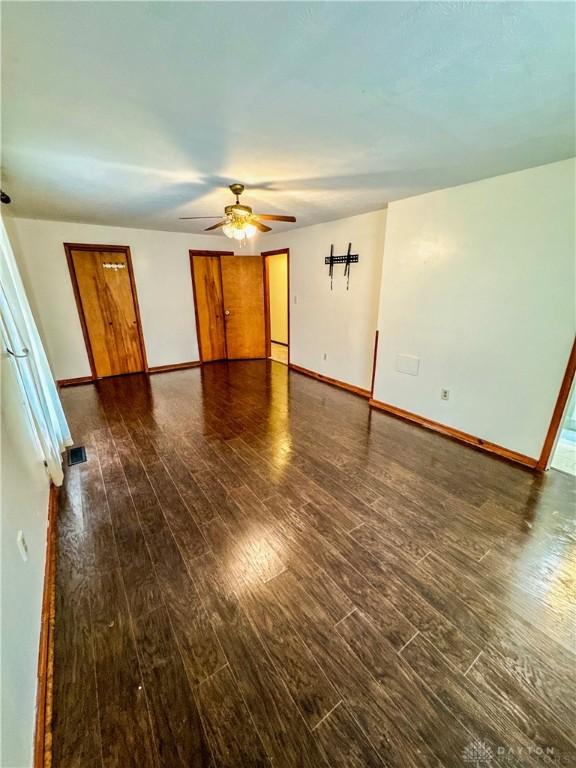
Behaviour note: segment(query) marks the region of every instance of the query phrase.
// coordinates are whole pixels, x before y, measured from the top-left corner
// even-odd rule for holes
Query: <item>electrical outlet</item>
[[[441,399],[446,401],[449,400],[450,393],[449,389],[443,388],[441,390]]]
[[[326,361],[327,359],[327,354],[325,351],[323,354],[323,360]]]
[[[293,301],[296,306],[298,303],[298,299],[297,295],[294,295]]]
[[[28,558],[28,549],[26,541],[22,530],[19,530],[17,536],[17,545],[21,556],[24,562],[27,562]]]

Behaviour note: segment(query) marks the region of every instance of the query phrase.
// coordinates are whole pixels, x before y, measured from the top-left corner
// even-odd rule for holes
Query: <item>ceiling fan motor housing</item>
[[[252,207],[242,205],[238,203],[237,204],[229,205],[225,207],[225,211],[226,215],[248,216],[252,215]]]

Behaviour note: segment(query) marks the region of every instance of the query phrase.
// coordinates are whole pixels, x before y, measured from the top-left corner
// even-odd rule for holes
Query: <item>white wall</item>
[[[573,341],[575,317],[574,160],[568,160],[391,203],[388,210],[379,315],[380,340],[374,398],[491,441],[534,458],[540,453]],[[397,354],[417,355],[421,361],[418,377],[396,372]],[[440,399],[440,388],[450,388],[450,399],[446,402]]]
[[[231,240],[221,237],[6,217],[6,224],[20,267],[31,305],[56,379],[90,376],[90,369],[63,246],[63,242],[130,245],[148,362],[151,367],[195,360],[199,358],[188,249],[234,250]],[[370,387],[374,332],[376,327],[381,263],[386,213],[384,210],[260,238],[236,252],[254,252],[289,247],[291,256],[291,360],[297,364],[364,388]],[[360,255],[360,263],[352,266],[350,290],[346,291],[342,264],[335,267],[334,290],[331,291],[325,259],[333,242],[337,253],[345,253],[349,240]]]
[[[291,362],[362,388],[370,388],[374,330],[380,328],[380,345],[374,395],[377,399],[533,457],[538,457],[562,377],[574,332],[574,160],[569,160],[391,203],[389,209],[257,238],[244,252],[290,248],[290,286]],[[64,241],[120,244],[131,246],[149,364],[154,367],[198,358],[188,248],[231,248],[225,238],[77,224],[13,219],[8,226],[56,379],[89,375],[89,367],[62,245]],[[336,253],[344,253],[349,241],[361,258],[353,267],[348,292],[341,265],[336,266],[333,292],[324,260],[333,242]],[[397,372],[396,355],[405,353],[421,359],[418,377]],[[440,387],[451,389],[448,402],[440,400]]]
[[[273,250],[287,247],[290,251],[290,356],[291,362],[322,374],[366,389],[370,388],[372,367],[374,336],[377,325],[378,299],[386,217],[386,210],[370,213],[260,238],[256,244],[258,250]],[[335,265],[333,288],[331,292],[327,266],[323,261],[330,252],[330,244],[334,244],[336,254],[346,253],[348,242],[352,242],[352,252],[360,255],[359,263],[352,265],[349,291],[347,291],[343,265]]]
[[[55,378],[62,379],[90,376],[90,368],[63,246],[64,242],[123,245],[130,246],[148,361],[150,367],[191,361],[199,359],[188,249],[231,250],[230,241],[222,237],[216,237],[73,223],[13,218],[6,217],[6,224],[28,294]]]
[[[35,716],[38,653],[46,544],[49,481],[40,456],[37,452],[26,416],[21,403],[14,373],[14,363],[5,352],[1,360],[1,617],[1,726],[0,765],[9,768],[27,768],[32,765],[32,751]],[[17,535],[19,530],[23,530],[28,548],[28,562],[23,561],[17,548]]]

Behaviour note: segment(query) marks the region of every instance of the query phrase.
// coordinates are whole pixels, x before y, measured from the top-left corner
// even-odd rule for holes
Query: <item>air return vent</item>
[[[75,446],[67,449],[67,461],[68,467],[79,463],[87,462],[86,453],[84,446]]]

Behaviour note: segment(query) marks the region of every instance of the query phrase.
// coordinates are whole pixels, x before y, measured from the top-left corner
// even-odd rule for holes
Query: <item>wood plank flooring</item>
[[[62,391],[75,442],[86,446],[88,462],[68,469],[59,505],[53,735],[54,768],[162,767],[399,768],[576,765],[575,684],[576,488],[574,478],[556,471],[536,475],[369,408],[365,400],[303,376],[274,361],[221,363],[150,377],[135,374]]]

